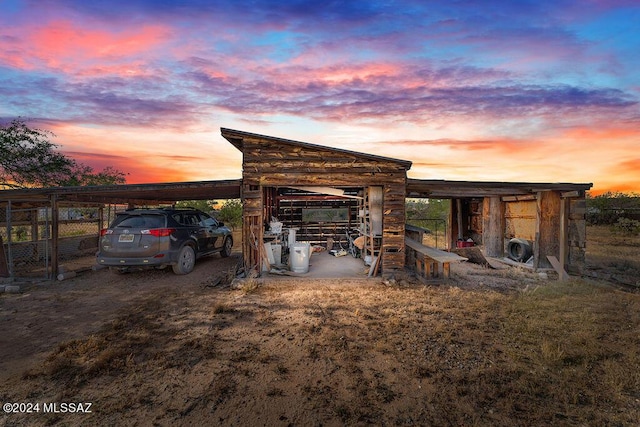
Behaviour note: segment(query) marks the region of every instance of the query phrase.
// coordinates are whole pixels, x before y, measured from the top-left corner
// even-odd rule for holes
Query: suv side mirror
[[[224,226],[224,222],[218,222],[218,227],[220,227]]]

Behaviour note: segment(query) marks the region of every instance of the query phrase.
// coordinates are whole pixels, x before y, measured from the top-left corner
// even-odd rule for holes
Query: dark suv
[[[175,274],[188,274],[193,270],[196,259],[203,256],[219,252],[225,258],[231,254],[233,243],[231,231],[220,222],[203,212],[196,209],[165,208],[167,209],[130,209],[118,214],[110,226],[102,230],[97,257],[97,264],[108,266],[118,272],[123,272],[133,267],[137,268],[147,266],[161,268],[171,265]]]

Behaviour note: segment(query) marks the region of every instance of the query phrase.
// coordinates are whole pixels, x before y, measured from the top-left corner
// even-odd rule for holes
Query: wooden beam
[[[495,196],[493,197],[487,197],[483,199],[483,219],[482,241],[486,256],[495,257],[502,257],[504,254],[504,241],[505,219],[505,204],[501,201],[500,197]]]
[[[315,193],[331,195],[332,196],[337,196],[341,197],[358,199],[362,199],[362,196],[351,195],[345,194],[344,189],[334,188],[335,187],[317,186],[293,186],[289,188],[292,188],[298,190]]]
[[[559,192],[555,191],[543,191],[538,193],[536,227],[534,249],[534,268],[549,268],[551,265],[546,256],[553,256],[558,257],[560,250],[559,244],[560,236],[560,204],[561,198]]]
[[[559,281],[565,281],[569,280],[569,276],[568,274],[555,256],[547,256],[548,261],[549,261],[558,274],[559,276]]]
[[[531,201],[536,200],[537,196],[535,195],[523,195],[519,196],[506,196],[502,197],[502,201],[508,202],[523,201]]]
[[[577,190],[575,191],[562,192],[561,197],[566,198],[573,198],[582,197],[582,192]]]
[[[560,236],[559,243],[559,257],[560,267],[562,271],[566,271],[565,265],[567,260],[568,248],[568,211],[567,207],[568,203],[566,198],[560,198],[560,228],[559,232]]]
[[[463,232],[462,215],[462,200],[460,199],[456,199],[456,203],[457,211],[456,209],[457,225],[457,232],[458,240],[462,240],[464,236]]]

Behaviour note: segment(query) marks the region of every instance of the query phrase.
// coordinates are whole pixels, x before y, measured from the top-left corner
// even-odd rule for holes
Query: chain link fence
[[[4,247],[5,260],[9,275],[13,277],[33,277],[48,278],[50,261],[51,247],[50,241],[51,231],[51,209],[45,208],[12,208],[9,204],[0,215],[0,233]]]
[[[411,225],[424,229],[425,231],[423,238],[422,244],[444,250],[448,250],[447,221],[439,218],[409,218],[406,222]]]
[[[2,241],[6,267],[9,276],[15,278],[34,278],[51,279],[57,272],[51,271],[52,257],[57,253],[58,265],[83,259],[88,266],[92,265],[97,249],[101,229],[107,226],[120,211],[126,209],[125,205],[90,206],[82,205],[63,205],[58,207],[57,232],[57,248],[52,247],[53,241],[52,237],[53,227],[52,209],[48,207],[28,208],[13,208],[10,204],[0,211],[0,236]]]
[[[102,224],[102,207],[93,207],[61,206],[58,211],[58,246],[57,250],[58,262],[60,264],[66,261],[74,260],[79,258],[94,257],[98,247],[98,241]]]

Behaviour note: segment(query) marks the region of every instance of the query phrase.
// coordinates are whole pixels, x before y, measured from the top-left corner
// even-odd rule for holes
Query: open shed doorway
[[[451,236],[451,199],[438,199],[437,198],[408,198],[406,201],[406,222],[405,231],[410,234],[411,238],[426,246],[442,250],[448,251],[452,248],[450,236]]]
[[[263,237],[270,267],[262,268],[277,274],[288,271],[298,276],[313,278],[340,278],[367,277],[375,273],[382,242],[382,187],[331,187],[311,186],[283,187],[264,187],[264,219],[265,229]],[[300,248],[309,247],[308,270],[304,264],[300,267]]]

